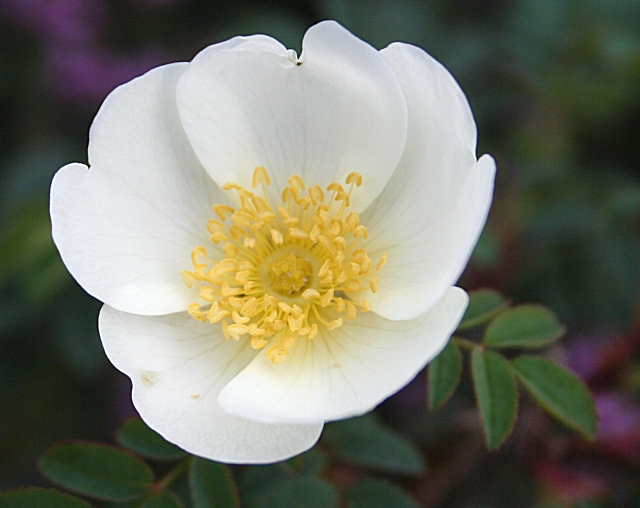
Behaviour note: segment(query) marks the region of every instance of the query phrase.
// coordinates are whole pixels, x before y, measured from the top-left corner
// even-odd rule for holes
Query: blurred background
[[[495,200],[488,225],[460,284],[467,289],[495,287],[517,303],[536,302],[551,306],[569,330],[565,338],[548,354],[575,371],[594,392],[601,421],[599,438],[591,445],[555,424],[524,396],[515,432],[498,452],[487,453],[468,380],[442,410],[432,414],[426,410],[424,374],[377,410],[378,417],[420,446],[430,466],[427,474],[402,483],[424,507],[640,507],[640,330],[638,290],[640,258],[640,2],[635,0],[0,0],[0,491],[26,485],[48,485],[37,472],[36,460],[52,442],[71,439],[111,441],[121,419],[134,414],[129,398],[130,382],[110,365],[101,349],[96,322],[100,304],[84,293],[67,273],[51,240],[47,193],[53,173],[70,161],[86,162],[87,131],[101,102],[114,87],[162,63],[190,60],[203,47],[239,34],[267,33],[297,51],[306,28],[322,19],[333,18],[379,49],[394,41],[412,42],[428,51],[450,70],[467,94],[478,124],[480,153],[491,152],[499,166]],[[340,487],[362,474],[357,468],[331,463],[325,474]]]

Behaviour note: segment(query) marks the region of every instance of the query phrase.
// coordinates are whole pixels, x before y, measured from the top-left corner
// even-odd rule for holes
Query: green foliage
[[[428,402],[430,410],[435,410],[441,407],[449,398],[455,390],[459,382],[462,371],[462,355],[458,346],[455,342],[451,340],[440,354],[429,364],[428,371]]]
[[[82,500],[68,494],[52,489],[46,489],[31,487],[11,492],[0,493],[0,508],[91,508],[90,504]]]
[[[194,458],[191,462],[189,470],[189,481],[193,503],[195,508],[238,508],[240,504],[236,487],[230,470],[228,466],[204,459],[198,458]]]
[[[399,474],[419,475],[423,473],[426,468],[423,457],[413,443],[398,433],[382,425],[372,413],[361,417],[328,424],[325,428],[323,440],[332,450],[336,457],[349,463],[378,470]]]
[[[598,419],[593,399],[587,389],[577,376],[547,359],[529,355],[516,358],[512,363],[518,378],[538,403],[550,414],[569,427],[579,432],[589,439],[595,439]]]
[[[256,503],[252,505],[256,508],[338,508],[338,494],[333,484],[325,480],[310,476],[299,476],[282,483],[271,489]]]
[[[481,290],[473,291],[469,293],[469,304],[459,325],[457,330],[461,331],[476,327],[486,323],[507,307],[508,302],[499,292],[489,289],[483,289]]]
[[[100,444],[78,443],[53,445],[39,461],[40,469],[49,480],[56,484],[78,493],[97,498],[114,501],[123,501],[139,498],[145,495],[152,485],[153,479],[153,474],[146,464],[133,456],[116,448]]]
[[[140,505],[140,508],[183,508],[182,504],[179,500],[174,494],[167,492],[162,492],[147,499]]]
[[[168,460],[174,460],[187,456],[185,452],[175,445],[166,441],[163,437],[148,427],[140,418],[135,417],[125,420],[116,435],[117,441],[123,446],[139,454],[153,459]]]
[[[484,427],[488,448],[494,449],[500,446],[509,435],[514,425],[517,413],[518,394],[515,378],[508,361],[499,353],[475,348],[471,356],[471,363],[475,392]]]
[[[359,481],[349,492],[347,498],[347,508],[418,508],[418,504],[400,487],[385,480],[368,480]]]
[[[483,342],[485,346],[490,346],[496,348],[510,348],[514,347],[527,348],[538,348],[543,347],[555,341],[564,334],[565,330],[551,311],[543,306],[539,305],[522,305],[504,312],[491,323],[486,330]]]

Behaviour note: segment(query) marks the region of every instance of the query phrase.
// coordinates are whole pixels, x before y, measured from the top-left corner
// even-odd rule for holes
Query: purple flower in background
[[[124,54],[101,46],[99,42],[102,34],[109,26],[108,5],[102,0],[5,0],[0,9],[0,14],[40,38],[45,52],[44,78],[54,93],[66,101],[80,105],[95,106],[115,87],[167,61],[162,51],[156,49],[144,50],[134,54]],[[169,2],[156,0],[155,4]]]
[[[46,75],[56,93],[65,99],[74,102],[98,104],[114,88],[163,63],[166,59],[161,51],[153,50],[135,55],[126,55],[103,49],[90,47],[69,48],[62,46],[55,46],[49,49],[47,61]]]

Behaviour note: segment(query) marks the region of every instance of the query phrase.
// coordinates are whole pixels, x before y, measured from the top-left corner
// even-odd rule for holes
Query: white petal
[[[81,164],[71,164],[58,171],[52,183],[51,196],[51,212],[54,240],[68,269],[88,293],[117,309],[140,314],[164,314],[184,310],[193,299],[181,277],[182,270],[191,268],[190,253],[194,247],[208,241],[206,222],[211,213],[211,205],[222,201],[220,191],[201,166],[181,128],[175,103],[175,85],[187,64],[174,64],[158,68],[118,88],[108,96],[97,115],[91,128],[89,150],[90,170]]]
[[[389,319],[412,319],[431,307],[459,277],[466,264],[485,222],[492,198],[495,164],[488,155],[475,163],[476,128],[466,98],[449,72],[422,50],[405,44],[393,44],[381,52],[396,73],[406,96],[409,114],[409,125],[405,153],[394,175],[380,196],[362,215],[362,222],[369,227],[368,253],[374,259],[387,251],[389,261],[380,273],[381,285],[378,293],[366,297],[372,301],[374,311]]]
[[[396,77],[377,51],[334,22],[324,22],[310,28],[303,39],[302,65],[298,65],[282,45],[263,36],[211,46],[196,56],[179,82],[177,96],[182,122],[198,156],[215,181],[222,185],[232,180],[249,187],[255,166],[265,166],[272,176],[275,190],[280,192],[292,174],[299,174],[310,184],[326,185],[335,180],[342,182],[350,172],[357,171],[364,175],[364,184],[351,199],[355,210],[361,210],[376,197],[389,179],[400,158],[406,140],[406,105]]]
[[[221,391],[218,402],[228,412],[260,421],[280,421],[303,422],[346,418],[367,412],[409,382],[444,346],[460,320],[468,302],[468,297],[464,291],[454,286],[437,306],[424,315],[412,321],[389,321],[372,313],[361,314],[353,321],[348,321],[340,328],[322,332],[313,340],[299,339],[287,359],[276,366],[261,353]]]
[[[254,422],[223,412],[217,403],[218,394],[221,388],[251,361],[256,353],[244,342],[226,341],[216,327],[198,322],[183,312],[167,316],[138,316],[118,311],[104,305],[99,318],[100,333],[106,353],[114,365],[133,380],[133,402],[144,421],[164,437],[192,454],[227,463],[268,463],[283,460],[307,450],[317,441],[322,429],[322,423],[312,423],[308,425],[272,425]]]

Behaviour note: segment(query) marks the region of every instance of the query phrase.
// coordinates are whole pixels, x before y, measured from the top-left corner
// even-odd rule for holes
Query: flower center
[[[280,256],[272,263],[268,266],[268,279],[270,287],[278,294],[284,296],[299,296],[303,290],[308,288],[312,277],[312,266],[306,259],[296,256],[289,252],[289,253]]]
[[[377,292],[380,281],[377,273],[386,262],[387,254],[383,254],[375,267],[364,248],[358,248],[358,243],[369,236],[357,213],[349,211],[351,194],[362,182],[361,174],[351,173],[345,180],[348,190],[335,181],[325,189],[331,193],[327,198],[323,189],[317,185],[308,188],[300,176],[294,175],[289,178],[290,185],[282,191],[282,204],[275,206],[271,203],[267,189],[271,180],[264,166],[254,170],[252,188],[261,187],[261,196],[233,182],[226,184],[222,189],[237,192],[240,205],[237,209],[227,205],[214,205],[213,209],[220,220],[209,220],[207,226],[213,246],[209,249],[225,256],[214,260],[203,246],[195,247],[191,255],[194,270],[181,272],[187,287],[198,287],[201,302],[190,303],[187,310],[193,318],[203,322],[220,323],[226,339],[248,337],[254,350],[271,344],[266,353],[271,362],[280,363],[298,338],[315,339],[321,326],[332,330],[355,318],[359,308],[362,313],[370,310],[371,303],[360,296],[366,291]]]

